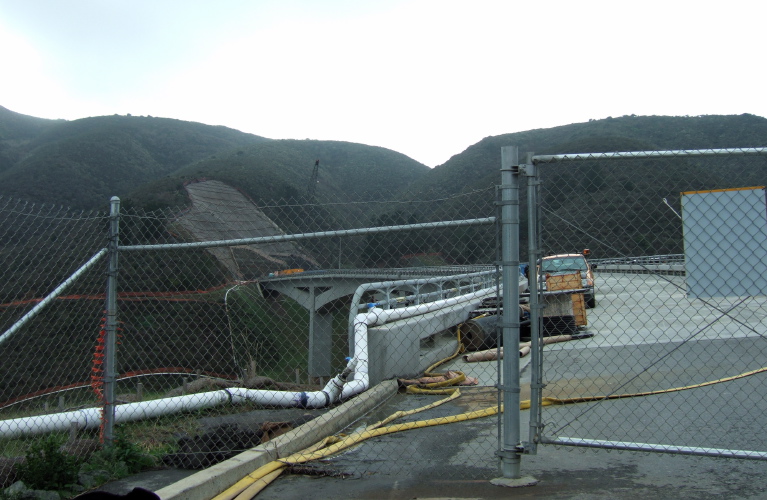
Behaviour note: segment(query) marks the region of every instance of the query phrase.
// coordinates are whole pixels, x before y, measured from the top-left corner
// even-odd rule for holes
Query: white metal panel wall
[[[764,186],[733,189],[682,193],[682,204],[685,262],[688,296],[696,298],[767,295],[767,206]]]

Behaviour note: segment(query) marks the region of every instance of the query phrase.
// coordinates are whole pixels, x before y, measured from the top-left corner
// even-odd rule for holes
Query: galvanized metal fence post
[[[519,172],[518,147],[514,146],[502,147],[501,186],[501,233],[503,294],[502,338],[507,353],[514,353],[519,343]],[[503,479],[520,479],[521,448],[520,443],[520,401],[519,356],[508,355],[503,357],[502,370],[502,383],[504,412],[503,423],[503,448],[499,451]]]
[[[531,357],[531,364],[529,438],[526,451],[531,454],[536,454],[541,422],[542,370],[542,365],[541,318],[542,305],[539,300],[537,274],[536,270],[538,260],[541,256],[539,204],[540,176],[537,168],[533,163],[530,152],[523,167],[527,180],[528,239],[528,267],[527,275],[528,279],[530,315]]]
[[[120,200],[117,196],[111,198],[109,240],[108,245],[109,259],[107,275],[106,306],[104,363],[104,391],[103,422],[104,426],[103,435],[106,444],[112,444],[114,437],[116,370],[115,356],[117,333],[117,285],[118,263]]]

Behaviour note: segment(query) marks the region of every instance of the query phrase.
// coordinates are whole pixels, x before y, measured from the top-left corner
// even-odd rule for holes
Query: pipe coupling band
[[[225,389],[221,389],[227,394],[228,398],[228,401],[230,405],[233,404],[233,395],[229,389],[227,388],[223,388]]]

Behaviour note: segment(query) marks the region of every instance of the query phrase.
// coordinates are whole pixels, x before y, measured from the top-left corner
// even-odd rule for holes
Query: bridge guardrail
[[[595,272],[605,271],[614,272],[643,274],[647,273],[652,274],[685,274],[684,258],[684,254],[670,254],[668,255],[661,255],[628,257],[597,259],[590,259],[590,262],[597,265]]]

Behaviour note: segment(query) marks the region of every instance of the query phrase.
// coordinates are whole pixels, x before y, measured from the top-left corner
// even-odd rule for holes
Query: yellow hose
[[[762,368],[746,372],[733,376],[727,377],[692,385],[661,390],[621,394],[613,394],[605,396],[586,396],[571,398],[564,398],[542,397],[542,406],[572,404],[584,402],[590,402],[608,399],[616,399],[664,394],[709,386],[717,384],[736,380],[757,374],[767,372],[767,366]],[[521,402],[520,409],[530,409],[530,400]]]
[[[408,386],[408,388],[413,387],[424,389],[441,388],[451,386],[458,385],[466,379],[466,377],[464,373],[456,371],[458,376],[453,378],[449,378],[443,381],[421,384],[414,386]],[[443,376],[447,376],[444,373]]]
[[[426,384],[422,387],[409,386],[406,392],[425,394],[450,394],[448,397],[414,410],[396,412],[385,419],[367,427],[362,431],[351,434],[341,438],[333,436],[327,437],[310,447],[285,458],[271,462],[257,469],[217,496],[212,500],[249,500],[280,475],[283,469],[289,465],[304,463],[330,456],[370,438],[408,430],[458,422],[495,415],[503,410],[503,405],[490,407],[461,414],[381,427],[395,419],[414,414],[444,404],[461,396],[460,390],[456,387],[442,388],[445,386],[458,384],[465,379],[465,375],[459,371],[460,376],[443,382]],[[626,394],[616,394],[604,396],[590,396],[571,398],[542,397],[542,406],[562,405],[611,399],[648,396],[681,391],[735,380],[757,374],[767,372],[767,366],[759,369],[724,378],[693,385],[654,391]],[[437,376],[431,371],[441,364],[454,358],[463,351],[459,326],[458,331],[458,347],[453,355],[430,366],[425,372],[425,376]],[[520,410],[530,409],[531,404],[530,400],[520,401]]]
[[[268,466],[278,462],[270,462],[264,466],[245,476],[245,478],[215,497],[215,500],[232,500],[249,488],[250,484],[263,483],[261,487],[250,496],[245,498],[252,498],[281,474],[283,466],[276,469],[272,468],[264,469]],[[341,439],[335,436],[328,436],[311,446],[302,451],[305,452],[312,452],[337,442]],[[244,484],[246,478],[253,479],[243,487],[235,490],[236,485]],[[279,471],[279,473],[272,475],[270,474]]]
[[[453,359],[465,351],[465,347],[462,342],[461,333],[461,324],[456,327],[457,344],[456,351],[450,356],[439,361],[438,361],[427,368],[424,373],[425,376],[437,376],[443,374],[433,374],[432,371],[442,364]]]
[[[342,438],[325,439],[309,448],[296,453],[285,458],[271,462],[257,469],[217,496],[212,500],[247,500],[251,498],[279,475],[274,473],[281,470],[288,465],[303,463],[332,455],[357,444],[369,438],[407,430],[463,421],[493,415],[498,412],[498,408],[494,407],[458,415],[393,425],[386,427],[380,427],[395,419],[427,410],[448,402],[460,396],[460,390],[453,387],[451,396],[414,410],[396,412],[383,420],[367,427],[362,431],[351,434]],[[245,490],[255,491],[254,495],[246,496]],[[251,488],[256,483],[260,484]]]
[[[462,342],[461,333],[461,325],[456,326],[457,344],[456,351],[450,356],[438,361],[427,368],[424,372],[424,377],[431,377],[442,376],[446,377],[446,381],[423,384],[407,387],[405,392],[413,394],[431,394],[435,395],[452,394],[453,389],[443,389],[441,388],[452,386],[457,386],[466,379],[466,375],[460,371],[454,371],[460,375],[451,379],[447,379],[447,373],[435,373],[432,371],[439,366],[455,358],[465,351],[465,347]]]
[[[451,395],[448,397],[437,401],[425,406],[416,409],[405,411],[398,411],[383,420],[369,426],[365,429],[373,429],[378,428],[398,418],[404,417],[439,406],[455,399],[461,395],[460,389],[456,388],[446,390],[446,394]]]
[[[337,443],[321,450],[311,453],[299,452],[284,459],[271,462],[261,467],[241,480],[223,493],[213,499],[216,500],[230,500],[234,498],[238,500],[248,500],[253,497],[244,495],[245,490],[258,481],[259,487],[253,489],[257,492],[268,484],[267,476],[272,477],[271,481],[279,475],[274,473],[289,465],[307,462],[327,457],[370,438],[413,429],[458,422],[495,415],[498,411],[498,406],[458,415],[392,425],[376,429],[365,430],[348,436]],[[261,487],[260,483],[265,483]]]
[[[415,386],[407,386],[406,393],[415,394],[441,395],[442,395],[455,393],[454,392],[459,389],[453,387],[444,388],[440,389],[422,388]]]
[[[280,476],[284,469],[280,468],[267,474],[249,486],[234,498],[234,500],[248,500],[253,498],[278,477]]]
[[[283,468],[288,464],[301,463],[330,455],[364,440],[377,435],[381,435],[417,427],[400,428],[393,426],[384,428],[385,432],[378,434],[366,434],[372,432],[379,432],[382,426],[398,418],[430,409],[450,401],[460,396],[460,390],[456,387],[445,387],[458,385],[466,379],[465,373],[459,372],[459,376],[442,382],[426,384],[420,387],[410,386],[405,391],[412,393],[439,395],[448,394],[448,397],[414,410],[396,412],[382,421],[367,427],[364,431],[350,435],[342,439],[336,438],[334,442],[329,442],[328,438],[315,444],[311,447],[281,460],[271,462],[259,468],[214,498],[214,500],[244,500],[252,498],[272,481],[280,475]],[[465,349],[461,339],[460,324],[456,330],[458,344],[455,352],[450,356],[433,364],[424,372],[424,376],[446,376],[446,374],[436,374],[432,372],[438,366],[459,356]],[[420,424],[424,427],[453,422],[441,418],[399,425],[407,425]],[[481,413],[488,410],[479,410],[480,414],[469,418],[480,418],[487,415]],[[492,408],[493,412],[488,415],[497,413],[497,408]]]

